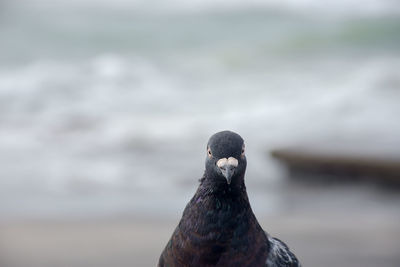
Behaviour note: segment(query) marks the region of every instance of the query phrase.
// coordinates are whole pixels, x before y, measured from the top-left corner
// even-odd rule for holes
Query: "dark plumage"
[[[244,180],[246,165],[246,158],[244,152],[244,141],[238,134],[228,131],[223,131],[213,135],[208,142],[205,172],[200,181],[199,188],[184,210],[182,218],[171,237],[160,257],[158,266],[258,266],[281,267],[296,267],[301,265],[295,256],[282,241],[271,237],[261,228],[251,208],[246,191]]]

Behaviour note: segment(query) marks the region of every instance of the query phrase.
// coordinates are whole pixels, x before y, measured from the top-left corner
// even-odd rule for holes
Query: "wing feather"
[[[272,237],[267,234],[269,245],[269,253],[266,262],[266,266],[269,267],[301,267],[301,265],[295,255],[291,252],[286,244],[280,240]]]

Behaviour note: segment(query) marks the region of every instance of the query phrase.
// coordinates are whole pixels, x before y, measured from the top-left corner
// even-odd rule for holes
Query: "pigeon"
[[[185,208],[181,219],[161,255],[158,262],[158,267],[189,266],[257,266],[280,267],[296,267],[301,266],[295,255],[291,252],[286,244],[280,240],[271,236],[262,229],[251,208],[247,194],[244,179],[247,161],[246,161],[244,141],[239,134],[229,131],[223,131],[212,135],[208,141],[204,175],[200,180],[200,184],[195,194]]]

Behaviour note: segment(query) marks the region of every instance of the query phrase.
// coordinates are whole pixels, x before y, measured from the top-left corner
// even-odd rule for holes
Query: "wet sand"
[[[117,219],[98,219],[67,221],[58,220],[16,221],[1,222],[0,227],[0,267],[66,267],[74,266],[78,267],[103,266],[123,267],[142,266],[156,266],[159,255],[177,223],[178,218],[160,219],[144,219],[121,218]],[[285,241],[298,256],[304,266],[316,267],[357,266],[364,267],[387,266],[396,267],[400,265],[400,229],[399,225],[400,217],[398,213],[370,214],[336,214],[328,212],[319,213],[283,214],[266,217],[258,219],[265,230]]]

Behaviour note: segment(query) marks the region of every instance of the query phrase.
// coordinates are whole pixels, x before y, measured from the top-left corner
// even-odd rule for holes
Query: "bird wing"
[[[301,267],[301,265],[295,255],[291,252],[286,244],[280,240],[276,238],[274,238],[267,234],[269,245],[269,251],[268,256],[266,262],[266,266],[269,267]]]

